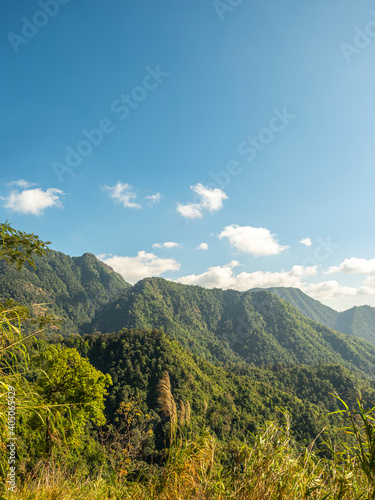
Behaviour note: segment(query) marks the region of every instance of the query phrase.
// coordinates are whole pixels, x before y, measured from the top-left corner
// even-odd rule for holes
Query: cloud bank
[[[158,276],[167,271],[175,271],[180,269],[180,265],[176,260],[160,258],[152,253],[148,253],[144,251],[139,251],[136,257],[118,256],[116,255],[106,258],[103,255],[97,256],[101,260],[115,271],[119,273],[127,282],[133,284],[142,279],[147,277]]]

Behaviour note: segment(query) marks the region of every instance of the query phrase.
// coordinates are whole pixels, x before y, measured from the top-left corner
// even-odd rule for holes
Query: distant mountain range
[[[310,297],[297,288],[277,287],[272,288],[267,288],[266,290],[291,303],[303,315],[328,327],[347,334],[362,338],[375,345],[375,308],[366,305],[357,307],[356,306],[342,312],[338,312],[331,308]]]

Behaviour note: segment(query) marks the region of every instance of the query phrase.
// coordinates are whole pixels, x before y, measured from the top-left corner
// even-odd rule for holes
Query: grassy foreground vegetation
[[[189,499],[251,499],[256,500],[327,499],[348,500],[373,498],[374,488],[373,476],[362,469],[360,458],[353,449],[335,453],[330,459],[321,459],[309,448],[299,455],[295,451],[289,433],[288,422],[281,428],[272,421],[248,443],[221,445],[209,432],[204,431],[193,439],[180,436],[171,445],[165,465],[159,469],[150,469],[148,473],[127,477],[131,472],[132,464],[128,463],[128,471],[121,470],[110,479],[101,475],[84,477],[78,472],[70,474],[56,464],[45,464],[41,466],[35,478],[27,478],[17,492],[17,498],[21,500],[41,499],[45,500],[144,499],[176,500]]]
[[[49,317],[32,317],[26,308],[13,302],[0,307],[0,469],[1,473],[0,498],[60,500],[129,499],[281,499],[371,499],[375,497],[375,407],[350,397],[350,405],[328,393],[337,386],[350,392],[357,384],[371,398],[371,387],[337,369],[337,380],[329,384],[325,378],[334,367],[287,367],[280,365],[268,370],[245,365],[231,366],[231,372],[192,355],[160,332],[127,331],[117,334],[51,343],[38,337]],[[35,236],[15,231],[6,223],[2,228],[0,257],[19,268],[26,264],[33,265],[33,255],[43,255],[46,246]],[[311,425],[308,432],[300,432],[304,419],[317,424],[324,408],[330,411],[326,430]],[[16,436],[15,487],[9,479],[11,470],[9,446],[13,431]],[[319,400],[304,407],[301,402],[305,398],[323,399],[325,389],[332,405],[319,406]],[[9,392],[16,394],[16,425],[10,417]],[[303,415],[293,415],[275,406],[281,402],[296,412],[304,411]],[[285,393],[284,379],[294,383],[294,392]],[[25,324],[29,335],[21,334]],[[316,434],[306,443],[313,429]],[[293,421],[301,421],[295,428]]]

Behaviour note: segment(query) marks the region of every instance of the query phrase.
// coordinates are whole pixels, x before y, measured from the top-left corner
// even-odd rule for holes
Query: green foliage
[[[345,442],[346,455],[355,453],[360,467],[366,476],[373,489],[372,495],[375,495],[375,406],[366,407],[361,396],[357,399],[357,408],[351,410],[347,403],[336,394],[336,399],[340,401],[345,408],[334,413],[341,413],[345,418],[347,425],[341,429],[346,434],[354,438],[354,445],[348,446]]]
[[[375,376],[375,349],[363,340],[348,337],[301,316],[292,305],[265,291],[239,292],[189,287],[157,278],[146,279],[131,288],[115,273],[89,253],[75,259],[54,251],[44,256],[46,245],[36,237],[15,231],[4,224],[0,262],[3,272],[0,281],[3,298],[16,299],[26,305],[43,302],[33,314],[55,312],[67,320],[64,333],[96,332],[82,337],[74,333],[64,340],[55,335],[52,342],[31,338],[40,319],[31,323],[29,309],[13,302],[0,306],[0,466],[3,476],[7,471],[6,443],[9,437],[6,407],[10,387],[15,389],[17,410],[16,434],[20,477],[23,481],[16,498],[68,498],[83,499],[132,498],[183,499],[188,498],[262,500],[317,499],[352,500],[374,494],[375,456],[375,408],[367,408],[359,398],[357,412],[351,410],[359,390],[365,400],[375,400],[374,384],[366,376]],[[340,434],[342,414],[349,418],[345,441]],[[100,334],[97,330],[116,330],[125,326],[119,333]],[[330,393],[338,393],[342,399],[330,397]],[[24,337],[25,326],[31,337]]]
[[[309,447],[302,453],[296,452],[287,417],[287,424],[279,425],[276,421],[267,422],[249,442],[222,444],[204,427],[194,439],[187,437],[177,439],[171,448],[168,459],[161,469],[153,467],[145,474],[138,476],[120,474],[106,480],[102,475],[87,477],[79,472],[74,475],[66,475],[58,466],[45,468],[37,479],[29,479],[20,489],[17,496],[19,500],[34,498],[45,500],[55,498],[62,500],[109,500],[113,498],[135,500],[144,500],[152,498],[156,500],[231,500],[308,500],[346,500],[371,499],[371,487],[362,471],[353,460],[353,456],[349,456],[346,463],[342,464],[339,453],[330,461],[322,459]],[[38,490],[37,497],[30,497],[30,492]]]
[[[96,369],[73,348],[64,348],[58,345],[50,345],[43,349],[39,356],[33,359],[32,367],[35,371],[36,375],[34,386],[41,397],[51,408],[56,420],[64,421],[64,439],[69,449],[79,448],[86,424],[89,419],[99,425],[105,423],[103,398],[106,394],[106,389],[111,383],[110,375],[104,375]],[[52,452],[53,434],[47,422],[44,433],[39,427],[41,438],[47,456]],[[34,452],[41,453],[41,446],[36,446],[33,440]],[[34,418],[33,422],[34,432],[38,432],[38,425]]]
[[[25,323],[44,324],[50,317],[37,318],[31,322],[28,308],[16,304],[11,300],[0,305],[0,469],[4,477],[9,467],[7,443],[12,435],[17,437],[17,459],[23,461],[23,467],[30,466],[30,459],[34,456],[38,462],[42,458],[52,458],[52,444],[58,444],[60,454],[67,464],[67,457],[72,457],[71,451],[82,447],[86,424],[90,421],[102,424],[105,420],[103,412],[105,389],[111,382],[110,377],[99,372],[80,356],[76,350],[54,345],[49,346],[42,342],[35,340],[36,331],[25,338],[22,329]],[[26,264],[34,265],[34,259],[45,253],[46,244],[33,235],[29,235],[14,230],[7,224],[2,225],[3,236],[0,248],[0,261],[5,260],[20,269]],[[9,414],[9,401],[11,401],[12,415]],[[91,444],[90,439],[86,439],[84,445]],[[39,347],[40,353],[36,354]]]
[[[375,345],[375,308],[368,306],[361,306],[359,307],[354,307],[346,311],[341,312],[335,327],[336,329],[357,337],[362,338]]]
[[[4,260],[9,263],[16,266],[19,271],[25,263],[27,264],[35,269],[35,257],[44,255],[46,254],[47,246],[51,242],[44,242],[32,233],[26,233],[15,229],[7,222],[0,224],[0,260]]]
[[[330,328],[335,329],[344,333],[348,333],[336,327],[340,313],[305,294],[300,289],[291,287],[269,287],[267,291],[290,303],[304,316],[312,320],[322,324]],[[255,292],[261,289],[254,289]]]
[[[217,366],[197,356],[193,355],[176,341],[160,331],[125,330],[117,334],[88,335],[83,338],[76,337],[65,341],[68,346],[77,348],[81,354],[87,356],[91,364],[104,373],[109,373],[113,381],[106,403],[106,413],[109,422],[118,427],[117,410],[122,402],[128,403],[133,398],[138,400],[142,411],[155,417],[153,424],[155,450],[161,451],[165,445],[164,439],[170,415],[161,419],[158,401],[158,386],[165,373],[169,373],[171,390],[178,414],[188,402],[191,407],[191,431],[195,432],[204,425],[209,426],[219,439],[225,441],[232,439],[243,440],[250,432],[254,433],[266,420],[278,418],[277,407],[284,407],[293,415],[292,428],[298,444],[307,446],[325,426],[334,434],[333,428],[338,422],[336,417],[325,418],[326,414],[339,409],[339,403],[329,394],[336,391],[351,403],[355,402],[355,395],[359,389],[368,398],[375,398],[375,392],[367,382],[356,377],[348,370],[339,365],[284,365],[280,363],[263,368],[248,365],[244,363]]]

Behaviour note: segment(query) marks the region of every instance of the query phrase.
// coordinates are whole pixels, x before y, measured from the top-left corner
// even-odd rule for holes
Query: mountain
[[[256,288],[251,291],[257,291],[266,290],[266,291],[276,295],[292,304],[301,314],[330,328],[335,329],[338,317],[340,313],[333,309],[312,298],[297,288],[289,287],[273,287],[265,289]]]
[[[119,274],[115,273],[111,268],[97,259],[93,254],[87,253],[80,257],[71,257],[57,251],[49,250],[46,256],[40,257],[35,257],[36,270],[29,266],[25,266],[19,273],[15,268],[0,259],[0,302],[10,298],[24,305],[41,304],[32,308],[39,313],[47,311],[63,319],[61,333],[66,334],[73,332],[78,332],[79,326],[92,319],[98,309],[107,303],[121,291],[130,287]]]
[[[243,361],[259,366],[275,363],[301,364],[336,363],[367,376],[375,376],[375,347],[362,339],[352,337],[335,331],[305,317],[292,305],[286,301],[267,291],[239,292],[232,290],[208,289],[171,282],[160,278],[146,278],[124,292],[117,298],[100,309],[90,323],[83,326],[82,331],[87,333],[100,332],[116,332],[123,328],[162,329],[170,336],[180,341],[182,345],[193,353],[213,362],[225,363]]]
[[[310,297],[297,288],[287,287],[273,287],[266,290],[291,303],[303,315],[328,327],[347,334],[362,338],[375,345],[375,308],[370,306],[356,306],[343,312],[339,312],[329,307]],[[261,290],[258,288],[253,291]]]
[[[340,312],[335,327],[336,329],[355,336],[363,338],[371,343],[375,345],[375,308],[370,306],[364,305],[366,306],[356,306],[346,311]]]
[[[331,324],[336,313],[335,325],[344,326],[352,336],[342,334],[305,317],[290,303],[276,296],[275,291],[281,294],[280,289],[241,292],[232,290],[208,289],[176,283],[159,278],[145,278],[132,287],[118,274],[91,254],[87,253],[80,257],[70,257],[62,253],[50,250],[46,256],[36,258],[36,270],[25,266],[19,273],[5,262],[0,262],[0,300],[11,298],[25,305],[40,304],[33,307],[37,312],[49,311],[63,319],[63,325],[60,331],[65,336],[71,333],[116,332],[124,328],[149,329],[158,328],[177,340],[193,353],[215,363],[242,362],[263,366],[275,363],[300,364],[337,363],[366,376],[375,376],[375,348],[360,338],[353,338],[353,332],[365,334],[374,308],[354,308],[344,313],[337,313],[295,289],[283,289],[284,296],[295,303],[304,313]]]
[[[76,347],[98,370],[111,375],[113,382],[106,404],[106,411],[109,421],[121,426],[117,410],[122,401],[138,401],[143,412],[154,416],[154,435],[162,435],[157,400],[157,385],[165,372],[169,372],[173,396],[180,412],[189,401],[194,425],[208,425],[220,439],[243,440],[248,432],[255,432],[267,419],[284,419],[277,408],[285,408],[292,416],[292,432],[300,444],[308,445],[314,440],[324,426],[336,421],[334,417],[327,418],[328,413],[340,409],[339,403],[331,394],[337,392],[350,404],[354,404],[359,390],[366,399],[374,398],[375,392],[368,382],[359,379],[340,365],[301,366],[276,364],[264,369],[243,364],[216,366],[184,349],[181,344],[160,331],[134,330],[125,329],[119,333],[91,335],[64,340],[67,345]]]

